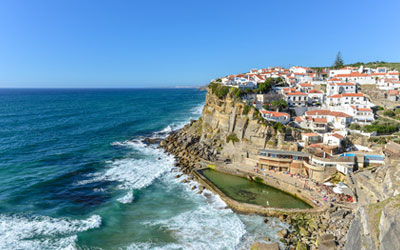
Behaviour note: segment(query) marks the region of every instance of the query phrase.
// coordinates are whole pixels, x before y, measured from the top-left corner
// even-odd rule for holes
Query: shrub
[[[384,108],[380,106],[379,105],[377,110],[384,110]]]
[[[361,130],[369,133],[375,131],[380,134],[391,134],[400,130],[400,124],[396,122],[392,121],[390,121],[386,119],[387,120],[378,120],[369,125],[364,126]]]
[[[361,128],[361,126],[357,123],[353,123],[348,127],[352,130],[360,130]]]
[[[226,141],[228,144],[231,140],[233,143],[234,144],[236,143],[234,142],[238,142],[240,141],[236,135],[237,134],[232,133],[230,134],[226,137]]]
[[[395,112],[394,112],[391,110],[386,110],[386,112],[385,110],[383,114],[386,116],[393,117],[396,115]]]
[[[230,94],[231,98],[240,99],[244,93],[238,88],[231,88]]]
[[[230,90],[230,88],[226,86],[224,86],[218,83],[212,82],[209,85],[210,90],[211,88],[212,93],[216,95],[219,99],[224,99],[229,92]]]
[[[252,107],[248,105],[245,105],[243,111],[243,115],[247,115],[251,109]]]

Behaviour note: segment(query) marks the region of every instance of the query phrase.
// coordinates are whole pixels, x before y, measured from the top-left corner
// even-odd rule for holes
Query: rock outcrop
[[[345,248],[346,250],[355,249],[363,249],[367,250],[378,249],[399,249],[400,243],[400,213],[398,209],[400,208],[400,165],[390,162],[382,167],[367,169],[354,175],[354,179],[357,187],[357,191],[359,198],[359,206],[348,232]]]

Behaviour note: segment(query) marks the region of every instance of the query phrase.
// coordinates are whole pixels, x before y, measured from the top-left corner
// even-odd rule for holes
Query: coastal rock
[[[283,229],[277,232],[277,236],[281,238],[285,238],[288,234],[288,231],[285,229]]]
[[[279,250],[279,246],[278,243],[265,243],[255,242],[257,243],[253,243],[250,248],[252,250]]]

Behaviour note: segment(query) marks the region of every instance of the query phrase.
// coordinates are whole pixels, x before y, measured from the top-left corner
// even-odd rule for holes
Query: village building
[[[349,83],[343,82],[331,82],[327,87],[327,95],[329,96],[337,94],[348,93],[356,93],[357,91],[357,87],[355,83],[353,83],[347,82]]]
[[[390,102],[391,101],[395,102],[399,100],[400,94],[400,90],[388,90],[387,94],[387,98]]]
[[[313,85],[310,83],[303,83],[298,85],[298,90],[301,92],[307,93],[311,90],[313,89]]]
[[[364,107],[369,107],[373,106],[373,104],[369,102],[369,100],[365,97],[363,93],[344,93],[342,94],[338,94],[332,95],[327,97],[327,100],[326,104],[330,106],[337,106],[352,105]]]
[[[295,118],[295,124],[304,129],[309,129],[315,132],[319,133],[323,133],[327,132],[329,128],[328,125],[328,120],[325,118],[320,118],[316,117],[316,118],[305,116],[299,116]]]
[[[321,104],[324,102],[324,93],[322,91],[314,90],[316,89],[311,89],[308,93],[308,102],[310,105],[314,105]]]
[[[328,146],[332,146],[341,147],[342,143],[342,142],[344,139],[346,137],[341,134],[337,133],[330,133],[328,134],[324,134],[323,140],[323,144],[327,145]]]
[[[278,112],[263,110],[261,110],[261,116],[266,120],[271,121],[278,122],[285,125],[286,124],[290,121],[290,115],[286,113],[282,112]]]
[[[374,115],[374,114],[371,108],[363,108],[357,107],[353,105],[350,105],[349,113],[353,116],[353,122],[359,123],[362,124],[370,124],[375,120]]]
[[[289,106],[306,107],[308,104],[308,96],[306,93],[300,92],[286,92],[288,93],[284,93],[285,101],[287,102]]]
[[[302,168],[303,162],[308,162],[310,158],[310,155],[306,153],[297,151],[285,151],[270,149],[259,150],[259,158],[257,162],[257,166],[259,169],[263,169],[271,171],[271,170],[279,172],[288,172],[295,173],[300,172]]]
[[[343,112],[334,111],[326,110],[309,110],[308,112],[307,110],[303,116],[303,119],[312,121],[310,118],[314,119],[319,118],[326,119],[326,123],[330,126],[335,129],[344,129],[350,124],[352,120],[352,116]]]

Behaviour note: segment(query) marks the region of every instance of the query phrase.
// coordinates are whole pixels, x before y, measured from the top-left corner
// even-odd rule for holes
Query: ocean
[[[144,138],[163,138],[171,131],[182,127],[192,119],[196,119],[200,116],[206,93],[195,89],[1,89],[0,94],[0,249],[247,249],[254,240],[261,240],[268,237],[277,242],[276,231],[288,226],[271,217],[266,224],[263,217],[252,215],[237,215],[217,196],[208,191],[198,194],[197,182],[182,183],[184,176],[176,178],[179,170],[173,167],[174,159],[155,145],[146,145]]]

